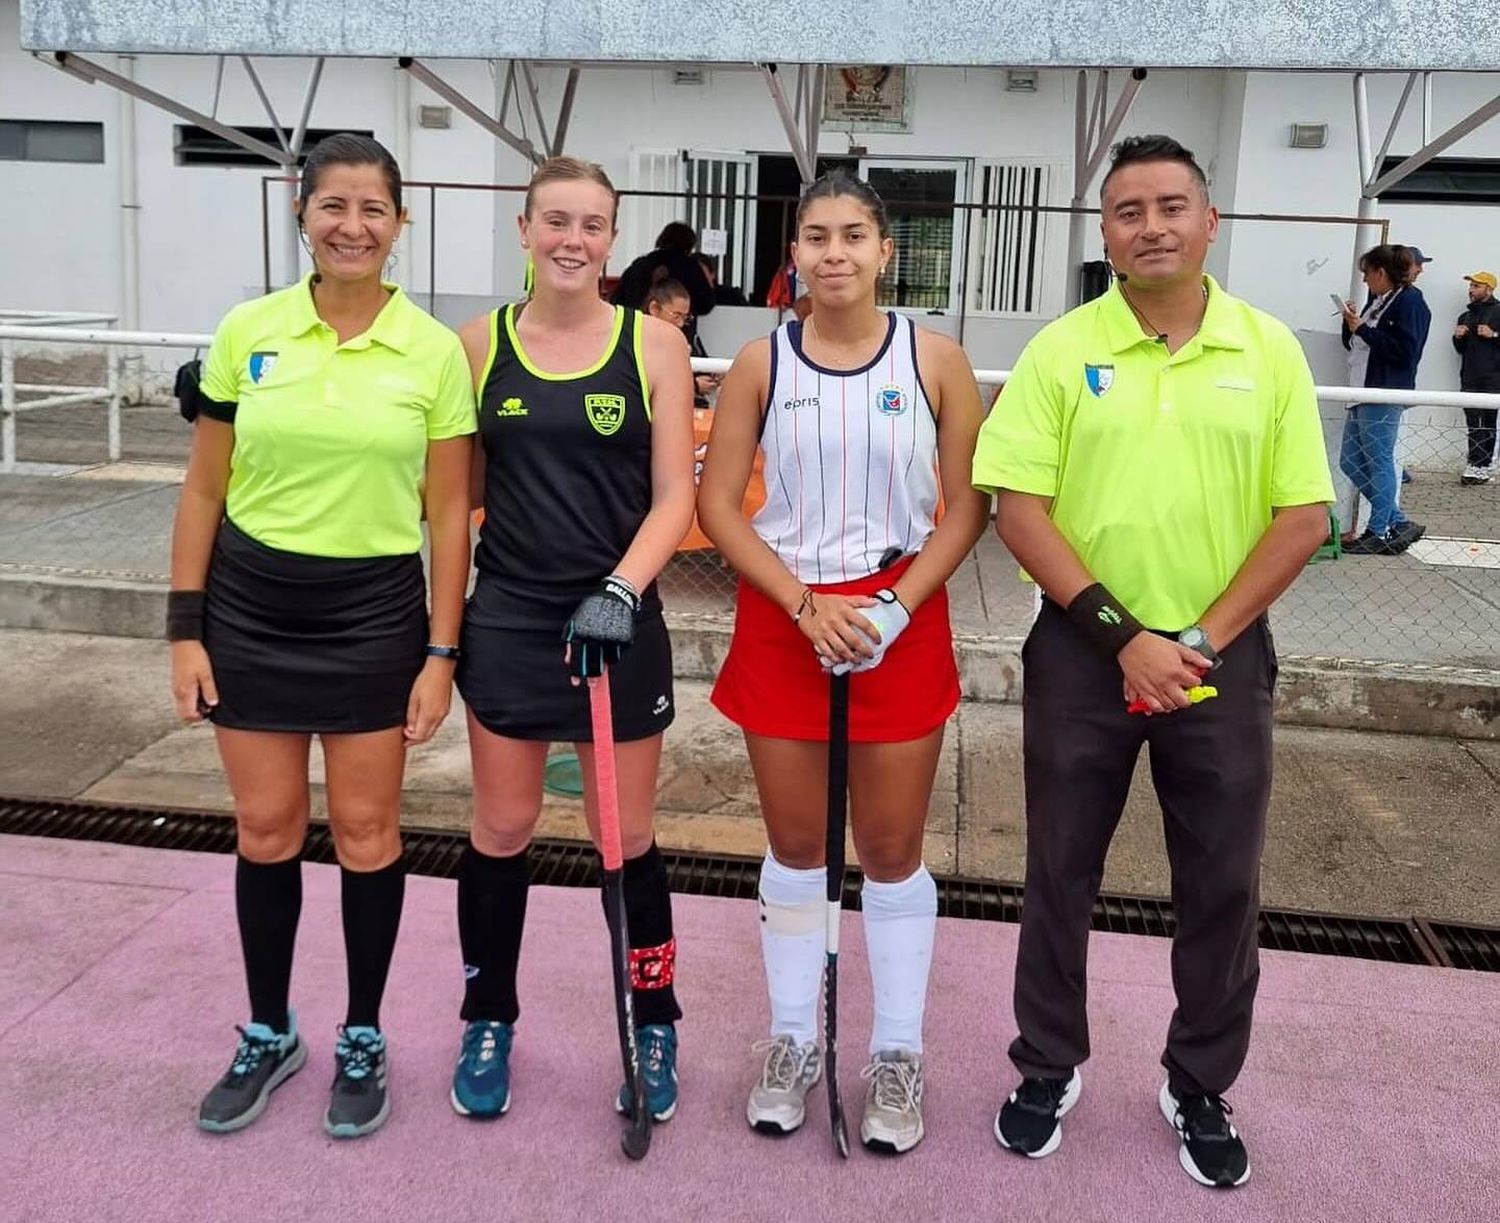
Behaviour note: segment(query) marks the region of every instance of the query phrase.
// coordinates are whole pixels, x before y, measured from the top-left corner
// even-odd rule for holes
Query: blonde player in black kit
[[[686,341],[677,327],[599,299],[599,278],[616,236],[616,195],[599,166],[563,156],[545,161],[529,184],[519,234],[535,270],[531,298],[474,320],[460,331],[478,389],[480,432],[472,492],[485,511],[476,558],[478,579],[465,613],[458,683],[467,707],[475,804],[471,838],[459,869],[459,928],[465,966],[464,1031],[450,1099],[458,1113],[497,1118],[511,1103],[509,1056],[517,1014],[516,976],[528,888],[527,851],[541,809],[543,768],[550,741],[573,742],[583,763],[585,815],[598,842],[588,694],[581,680],[611,669],[633,1002],[652,1118],[664,1122],[677,1107],[675,949],[666,869],[653,837],[653,806],[663,732],[673,719],[672,656],[654,580],[687,532],[693,511],[692,377]],[[589,635],[610,620],[630,626],[629,642]],[[627,1112],[629,1093],[623,1089],[616,1106]]]

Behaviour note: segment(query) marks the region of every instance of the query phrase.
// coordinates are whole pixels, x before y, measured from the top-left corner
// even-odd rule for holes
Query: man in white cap
[[[1460,388],[1464,391],[1500,393],[1500,301],[1496,301],[1497,276],[1488,270],[1467,274],[1469,306],[1459,317],[1453,333],[1453,345],[1461,357]],[[1496,408],[1464,408],[1468,434],[1467,462],[1460,483],[1467,485],[1485,484],[1491,479],[1495,455],[1497,416]]]

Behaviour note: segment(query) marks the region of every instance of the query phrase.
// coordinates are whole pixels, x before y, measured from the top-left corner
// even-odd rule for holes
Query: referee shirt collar
[[[365,348],[376,343],[404,356],[411,347],[410,300],[399,286],[389,282],[381,282],[390,296],[367,331],[345,343],[345,348]],[[294,337],[301,337],[316,328],[328,326],[318,314],[312,295],[313,273],[309,273],[302,281],[299,292],[294,296],[289,330]]]
[[[1196,335],[1186,348],[1195,342],[1202,347],[1241,350],[1246,346],[1236,313],[1230,306],[1224,292],[1212,277],[1205,273],[1203,280],[1207,296],[1204,318]],[[1122,294],[1117,280],[1100,301],[1101,316],[1111,351],[1121,353],[1139,344],[1153,342],[1153,337],[1147,336]]]

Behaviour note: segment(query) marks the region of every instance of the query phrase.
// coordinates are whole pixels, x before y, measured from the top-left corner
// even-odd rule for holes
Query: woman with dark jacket
[[[1432,314],[1420,292],[1411,285],[1412,261],[1406,247],[1382,244],[1366,252],[1358,263],[1371,296],[1362,313],[1355,310],[1352,302],[1344,302],[1342,340],[1349,353],[1350,386],[1414,390],[1417,369],[1428,334]],[[1351,406],[1345,423],[1340,452],[1340,468],[1372,506],[1366,531],[1344,549],[1352,555],[1397,555],[1423,536],[1426,528],[1404,517],[1397,502],[1399,480],[1394,456],[1402,405],[1362,403]]]

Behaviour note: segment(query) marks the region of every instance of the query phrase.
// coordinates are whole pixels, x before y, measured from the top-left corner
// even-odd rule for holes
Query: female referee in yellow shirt
[[[379,1011],[405,894],[398,803],[407,746],[429,740],[448,712],[468,563],[467,484],[475,411],[465,355],[457,337],[380,276],[405,218],[399,169],[389,152],[368,137],[341,134],[325,139],[308,155],[297,214],[316,271],[296,285],[235,307],[222,321],[205,362],[191,456],[174,529],[168,618],[174,702],[184,721],[211,719],[234,799],[238,833],[236,903],[251,1009],[229,1069],[201,1103],[199,1125],[214,1133],[242,1129],[262,1113],[270,1092],[305,1063],[306,1052],[287,999],[301,892],[300,856],[309,814],[308,749],[314,733],[322,738],[329,818],[341,868],[349,1005],[336,1045],[337,1070],[324,1126],[336,1138],[370,1133],[388,1117],[387,1056]],[[430,623],[420,554],[424,515],[430,532],[432,592]]]

